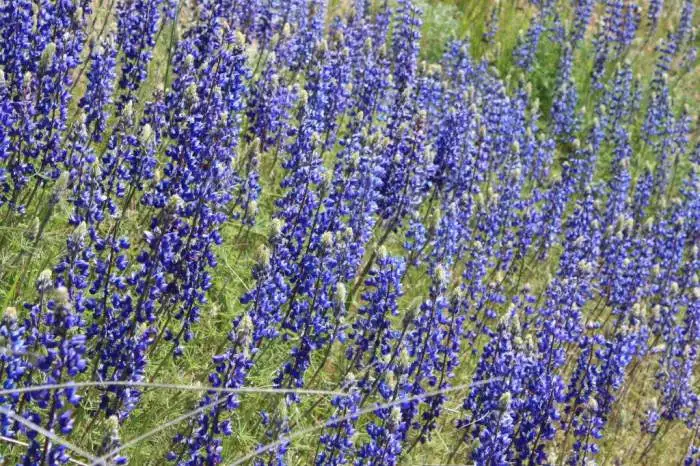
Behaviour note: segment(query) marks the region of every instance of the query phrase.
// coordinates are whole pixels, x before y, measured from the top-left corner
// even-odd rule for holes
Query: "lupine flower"
[[[643,432],[650,434],[656,434],[658,431],[658,424],[660,420],[660,417],[657,403],[655,398],[650,404],[649,408],[646,410],[645,417],[641,423],[641,427]]]
[[[554,133],[567,141],[571,141],[575,134],[578,128],[578,120],[576,107],[578,103],[578,93],[575,82],[572,76],[573,70],[573,51],[570,47],[566,47],[562,55],[559,67],[559,73],[557,77],[557,85],[551,111],[552,118],[554,122]]]
[[[411,423],[403,419],[403,414],[399,405],[391,408],[380,409],[375,412],[377,419],[369,422],[366,429],[369,440],[360,445],[356,451],[356,465],[369,465],[379,463],[393,465],[397,464],[404,447],[404,443]],[[383,399],[394,402],[402,395],[401,387],[408,385],[408,372],[410,364],[410,358],[400,340],[390,358],[389,363],[384,367],[384,375],[376,386]]]
[[[290,119],[297,94],[292,86],[287,85],[284,79],[272,63],[252,88],[247,105],[249,119],[252,123],[250,131],[260,139],[262,150],[273,148],[277,154],[291,124]]]
[[[204,463],[217,464],[222,461],[221,451],[222,435],[230,436],[232,432],[230,420],[225,419],[225,413],[234,409],[239,405],[238,397],[234,394],[226,394],[219,392],[212,392],[202,396],[198,406],[209,408],[197,417],[195,421],[190,423],[190,431],[188,435],[179,434],[174,437],[174,450],[168,453],[168,460],[172,461],[179,465],[194,465]],[[243,318],[235,320],[237,331],[229,333],[231,346],[225,354],[214,356],[215,372],[210,373],[209,380],[215,388],[238,388],[242,386],[247,372],[252,365],[251,352],[254,323],[247,314]]]
[[[160,16],[160,5],[162,0],[151,1],[135,0],[120,0],[118,5],[117,24],[117,36],[116,41],[120,50],[123,54],[120,61],[121,69],[121,75],[119,79],[119,87],[130,95],[137,90],[142,82],[146,79],[148,66],[151,59]],[[119,103],[124,105],[124,100]]]
[[[595,2],[591,0],[577,0],[576,4],[575,17],[574,22],[572,26],[571,37],[573,44],[577,44],[584,39],[587,30],[591,19]]]
[[[4,310],[0,327],[0,335],[3,345],[0,355],[0,362],[3,368],[3,389],[11,389],[17,387],[31,367],[25,359],[28,349],[26,332],[27,323],[19,322],[16,308],[9,307]],[[14,421],[3,414],[0,418],[0,431],[4,437],[15,437],[17,433],[14,426]],[[0,396],[0,402],[4,406],[14,410],[21,397],[17,394],[12,394]]]
[[[286,393],[257,408],[235,394],[208,390],[193,405],[199,413],[178,428],[166,460],[181,465],[222,464],[237,455],[236,416],[260,415],[260,423],[245,431],[259,447],[280,441],[254,463],[282,465],[293,458],[318,464],[398,465],[428,451],[421,444],[457,422],[451,460],[491,464],[589,464],[622,438],[613,420],[638,398],[641,377],[650,377],[653,403],[635,412],[646,442],[639,461],[653,461],[649,455],[671,422],[687,441],[687,465],[697,462],[699,396],[693,383],[698,357],[699,146],[693,145],[694,113],[679,84],[695,61],[694,1],[683,0],[677,15],[655,0],[647,8],[625,0],[559,2],[538,0],[515,12],[529,25],[514,44],[499,20],[512,10],[497,3],[487,11],[477,57],[471,57],[470,40],[449,42],[439,63],[423,62],[421,11],[412,0],[353,0],[333,19],[326,0],[200,0],[194,10],[176,1],[119,0],[92,19],[90,0],[0,2],[0,241],[5,312],[0,323],[0,375],[4,390],[83,380],[131,382],[158,380],[167,363],[190,369],[188,347],[213,299],[234,289],[217,279],[218,247],[233,238],[243,257],[255,256],[227,336],[211,359],[207,385],[234,390],[262,381],[282,389],[337,387],[349,395],[330,398],[330,409],[301,410],[300,394]],[[93,389],[62,388],[1,395],[1,406],[81,446],[80,431],[105,426],[97,454],[104,455],[121,445],[119,428],[145,400],[141,387],[110,386]],[[66,464],[73,453],[3,414],[0,435],[17,444],[4,459],[25,464]],[[312,454],[289,440],[305,413],[326,414]],[[650,40],[666,26],[653,69],[641,68]],[[472,382],[460,412],[449,409],[447,392]],[[49,265],[32,286],[24,279],[40,257]],[[553,55],[560,58],[552,84],[539,59]],[[587,57],[592,58],[591,82],[580,82]],[[355,413],[389,403],[359,419]],[[504,54],[496,36],[515,49]],[[278,366],[265,366],[270,349]],[[122,455],[108,459],[111,464],[126,464]]]
[[[529,26],[526,32],[520,34],[518,47],[514,50],[513,55],[518,66],[528,71],[531,71],[535,62],[535,56],[537,52],[541,36],[545,29],[544,23],[545,19],[541,13]]]
[[[653,31],[657,28],[660,16],[664,6],[664,0],[653,0],[649,2],[647,14],[647,18],[651,29]]]
[[[468,398],[464,401],[463,408],[467,413],[466,417],[458,421],[457,428],[464,429],[463,440],[472,446],[470,456],[475,461],[486,464],[500,464],[508,461],[511,457],[510,448],[514,431],[513,420],[513,401],[522,389],[521,378],[525,370],[522,357],[514,346],[514,339],[520,331],[517,316],[506,316],[499,325],[499,331],[485,347],[475,374],[474,380],[488,382],[471,389]]]
[[[352,326],[349,337],[351,343],[346,351],[346,356],[351,362],[351,369],[365,374],[360,384],[361,388],[366,389],[365,385],[370,378],[371,373],[367,369],[381,362],[383,357],[392,352],[392,341],[397,339],[398,333],[392,326],[391,317],[399,314],[397,301],[403,292],[401,281],[405,272],[405,263],[401,258],[389,256],[385,248],[378,252],[375,268],[371,271],[365,283],[367,289],[362,297],[366,304],[359,309],[359,317]]]
[[[397,10],[395,14],[396,30],[394,33],[396,39],[392,41],[393,49],[394,71],[393,80],[397,95],[401,95],[412,85],[417,73],[419,43],[420,39],[421,13],[419,9],[413,5],[412,0],[399,0]]]
[[[634,351],[630,346],[630,335],[628,330],[623,327],[613,340],[601,341],[601,349],[596,351],[596,358],[599,362],[593,362],[587,369],[587,374],[581,382],[585,388],[579,388],[577,393],[580,398],[584,392],[592,391],[584,406],[579,406],[572,425],[576,439],[569,461],[573,464],[583,464],[600,451],[596,441],[603,437],[603,431],[612,407],[616,391],[620,389],[625,375],[625,367],[631,362]]]
[[[331,403],[334,407],[336,412],[328,421],[328,426],[325,432],[320,435],[319,440],[321,447],[316,453],[314,463],[317,465],[327,465],[331,466],[346,464],[350,462],[350,456],[354,442],[353,438],[356,430],[354,426],[356,419],[352,418],[338,422],[335,418],[342,417],[346,417],[357,411],[361,396],[361,392],[357,389],[355,377],[352,372],[346,377],[347,381],[345,385],[350,392],[349,396],[339,397],[334,398]]]
[[[681,10],[678,28],[674,35],[674,40],[677,48],[679,49],[684,45],[687,40],[691,38],[692,32],[693,22],[695,11],[695,3],[691,0],[684,0],[682,9]]]
[[[326,16],[327,3],[320,0],[292,0],[289,5],[279,6],[280,10],[278,14],[280,19],[287,18],[290,25],[294,28],[295,32],[290,38],[289,49],[289,65],[292,70],[304,69],[309,63],[319,45],[323,43],[324,24]],[[286,9],[286,13],[281,12]]]
[[[90,130],[90,139],[96,142],[102,142],[109,114],[107,106],[112,103],[113,88],[114,84],[117,52],[112,41],[108,39],[94,49],[90,57],[90,70],[87,75],[88,87],[79,104],[85,112],[85,124]]]
[[[244,82],[247,72],[242,47],[245,39],[231,32],[218,54],[206,60],[201,70],[193,70],[194,62],[187,43],[183,44],[180,58],[183,68],[168,103],[172,109],[171,137],[181,142],[168,148],[167,154],[170,160],[163,177],[156,186],[155,191],[144,196],[144,203],[162,209],[169,204],[175,215],[167,220],[155,216],[150,229],[159,231],[158,235],[147,239],[153,255],[159,260],[160,273],[169,273],[180,282],[166,285],[168,298],[160,304],[169,308],[181,325],[175,333],[166,332],[166,339],[171,342],[177,355],[181,352],[181,343],[192,340],[191,325],[198,320],[199,307],[205,300],[205,292],[212,285],[208,268],[217,266],[212,247],[222,241],[218,227],[226,220],[225,207],[232,199],[232,189],[237,181],[234,166]],[[147,283],[149,274],[142,276]]]
[[[387,148],[383,163],[384,178],[382,188],[382,196],[379,203],[380,215],[388,222],[388,230],[392,231],[399,226],[405,217],[416,209],[428,190],[433,169],[431,153],[425,145],[426,117],[425,112],[419,112],[414,118],[401,124],[397,131],[395,142]],[[412,131],[412,126],[416,131]]]
[[[41,373],[49,384],[59,384],[72,379],[87,369],[86,350],[86,336],[80,333],[80,328],[84,325],[82,315],[84,308],[73,306],[74,299],[71,295],[80,293],[80,276],[87,268],[85,262],[81,260],[80,254],[84,244],[86,231],[84,227],[76,230],[69,238],[67,242],[68,251],[62,263],[56,268],[57,272],[76,278],[75,282],[69,282],[70,289],[65,286],[60,278],[53,280],[49,269],[41,273],[37,282],[37,291],[41,298],[38,303],[24,305],[29,311],[31,326],[30,351],[34,352],[39,348],[46,348],[46,354],[37,357],[36,361],[26,373],[24,383],[37,383],[32,380]],[[59,430],[68,435],[72,429],[72,405],[77,406],[81,399],[74,388],[35,391],[24,395],[25,403],[34,404],[27,413],[35,423],[43,424],[47,430]],[[27,463],[48,462],[53,464],[66,462],[66,447],[56,444],[46,450],[35,432],[22,426],[21,429],[31,442],[22,460]],[[79,284],[72,287],[71,283]]]
[[[496,35],[498,31],[499,25],[499,18],[501,10],[500,7],[500,1],[497,1],[493,7],[491,8],[486,26],[485,31],[482,36],[482,40],[487,43],[492,44]]]
[[[86,11],[76,2],[70,1],[47,5],[35,14],[29,2],[4,6],[1,33],[5,43],[0,59],[0,66],[3,70],[2,92],[15,103],[3,113],[1,136],[11,131],[15,136],[6,144],[4,157],[7,161],[3,169],[3,179],[1,203],[22,216],[41,190],[59,178],[62,164],[66,155],[60,143],[66,132],[72,71],[78,63],[85,40],[84,32]]]
[[[683,464],[685,466],[690,466],[697,465],[700,460],[700,447],[699,447],[693,443],[690,444],[688,448]]]

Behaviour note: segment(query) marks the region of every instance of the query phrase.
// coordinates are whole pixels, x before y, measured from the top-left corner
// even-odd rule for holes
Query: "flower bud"
[[[512,396],[510,392],[504,392],[499,399],[499,408],[504,411],[509,409],[511,404]]]
[[[170,197],[168,201],[167,208],[172,211],[179,209],[181,209],[185,206],[185,202],[184,201],[178,194],[175,194]]]
[[[37,290],[41,293],[48,291],[52,286],[52,271],[49,269],[44,269],[39,275],[36,284]]]
[[[591,398],[587,401],[586,406],[586,408],[592,412],[594,413],[598,411],[598,402],[594,399],[596,398]]]
[[[410,364],[410,357],[407,350],[404,348],[402,348],[399,355],[400,362],[402,367],[408,367]]]
[[[272,220],[271,224],[270,239],[273,241],[277,240],[281,237],[283,230],[284,226],[284,222],[281,218],[276,218]]]
[[[269,267],[270,263],[271,255],[270,250],[264,245],[260,245],[256,252],[256,261],[258,265],[264,268]]]
[[[346,286],[342,283],[338,283],[336,286],[335,295],[335,299],[337,304],[341,306],[344,305],[345,302],[347,298],[347,291]]]
[[[4,321],[13,322],[17,321],[18,317],[18,313],[16,308],[12,306],[8,306],[10,307],[6,307],[3,316]]]
[[[438,264],[435,271],[436,280],[441,287],[447,286],[449,279],[449,274],[448,272],[442,264]]]
[[[305,89],[301,89],[299,93],[299,102],[302,107],[304,107],[307,105],[309,96],[307,91]]]
[[[520,150],[520,145],[518,141],[516,139],[511,145],[511,149],[514,154],[519,154],[521,149]]]
[[[676,281],[672,281],[670,285],[670,290],[673,295],[677,295],[678,294],[680,289],[679,285]]]
[[[23,86],[27,87],[31,86],[31,84],[33,81],[33,76],[31,72],[30,71],[26,71],[23,75]]]
[[[321,243],[324,248],[328,249],[332,247],[333,246],[334,238],[332,232],[327,231],[322,234],[321,239]]]
[[[68,290],[64,285],[59,287],[54,290],[56,302],[62,306],[67,306],[70,302],[70,296]]]
[[[144,145],[150,143],[153,136],[153,130],[150,124],[146,123],[142,128],[140,140]]]
[[[184,93],[184,98],[186,103],[191,106],[196,104],[198,101],[198,92],[197,87],[195,83],[191,83],[186,89]]]
[[[133,100],[129,100],[124,107],[123,112],[124,117],[128,120],[132,120],[134,113],[134,107]]]
[[[50,67],[53,61],[56,51],[56,45],[54,42],[50,42],[45,48],[41,55],[40,62],[40,66],[39,64],[41,70],[45,70]]]
[[[392,431],[395,431],[401,423],[402,419],[402,415],[401,410],[399,406],[393,406],[391,410],[390,417],[390,427]]]
[[[107,427],[112,434],[114,433],[118,433],[119,427],[119,420],[117,416],[115,415],[111,415],[107,420]]]
[[[244,46],[246,42],[246,38],[244,34],[240,31],[236,31],[235,36],[235,45],[242,47]]]
[[[355,385],[356,381],[356,377],[353,372],[349,372],[346,377],[346,385],[349,387],[351,387]]]
[[[250,315],[246,313],[242,317],[238,327],[238,334],[240,338],[251,336],[254,330],[254,325]]]

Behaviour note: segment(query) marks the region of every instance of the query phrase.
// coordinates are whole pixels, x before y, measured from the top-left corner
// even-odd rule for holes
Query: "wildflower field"
[[[0,0],[0,465],[490,465],[700,465],[700,141],[697,118],[700,89],[696,3],[689,0]]]

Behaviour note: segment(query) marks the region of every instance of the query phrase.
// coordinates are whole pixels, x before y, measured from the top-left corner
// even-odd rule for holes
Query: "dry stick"
[[[303,418],[309,416],[316,407],[321,403],[322,399],[318,398],[313,404],[302,413],[301,417]],[[368,373],[372,368],[377,366],[381,361],[378,360],[373,363],[369,365],[360,372],[360,376],[361,375]],[[295,425],[299,422],[295,421],[291,423],[290,428],[292,429],[297,426]],[[345,375],[340,379],[344,380],[348,375]]]
[[[139,382],[128,382],[118,381],[116,382],[85,382],[45,385],[14,389],[0,390],[0,395],[15,393],[24,393],[48,389],[71,388],[94,386],[112,386],[116,385],[125,386],[143,386],[168,389],[174,389],[198,391],[210,391],[224,393],[283,393],[294,392],[300,394],[318,394],[340,396],[350,396],[343,392],[319,390],[291,389],[257,388],[245,387],[238,389],[232,389],[217,387],[203,387],[174,384],[166,384]],[[105,465],[107,460],[117,454],[124,449],[128,448],[162,431],[171,426],[196,415],[205,410],[226,401],[224,398],[182,415],[175,419],[141,435],[99,458],[92,455],[64,440],[58,438],[54,434],[0,406],[0,412],[7,416],[71,450],[76,453],[90,460],[92,465]]]
[[[360,410],[343,417],[322,423],[302,430],[261,447],[250,453],[234,460],[229,466],[236,466],[245,462],[257,456],[280,446],[295,439],[306,435],[313,432],[372,412],[400,405],[404,403],[472,387],[483,385],[502,379],[499,377],[446,388],[409,397],[406,397],[395,401]]]
[[[40,434],[56,443],[61,445],[73,452],[81,456],[86,458],[90,461],[95,461],[97,457],[75,445],[57,436],[53,433],[30,421],[10,410],[0,405],[0,413],[8,417],[30,429]]]
[[[0,437],[0,441],[10,443],[10,444],[28,447],[29,445],[28,443],[17,440],[9,437],[1,436]],[[81,466],[90,466],[86,463],[84,463],[75,459],[68,457],[68,462]]]
[[[233,388],[213,387],[160,383],[156,383],[129,381],[107,381],[103,382],[84,382],[57,384],[40,385],[28,387],[23,387],[15,389],[0,390],[0,395],[22,393],[38,391],[49,389],[72,388],[102,386],[132,386],[179,390],[202,391],[208,391],[220,393],[293,393],[310,395],[349,396],[348,393],[337,391],[294,389],[257,388],[251,387]],[[96,416],[91,419],[90,427],[97,418]]]
[[[264,393],[277,394],[292,393],[310,395],[350,396],[347,392],[310,389],[288,389],[266,388],[247,387],[235,388],[213,387],[164,383],[154,383],[133,381],[95,381],[93,382],[82,382],[40,385],[0,390],[0,395],[26,393],[52,389],[75,388],[101,386],[105,387],[114,386],[146,387],[179,390],[204,391],[223,393]]]
[[[137,438],[133,439],[114,450],[99,458],[104,461],[112,457],[121,451],[149,438],[167,428],[189,418],[194,416],[207,409],[213,407],[226,401],[226,399],[224,398],[211,403],[183,415],[171,421],[143,434]],[[271,389],[277,392],[295,392],[299,394],[327,394],[340,393],[340,396],[348,396],[350,395],[343,392],[335,392],[319,390]],[[237,390],[235,389],[223,389],[220,391]],[[163,385],[161,384],[148,384],[151,385]],[[103,463],[97,463],[98,465]]]
[[[194,410],[184,414],[145,433],[127,442],[93,461],[90,466],[103,466],[107,465],[107,461],[122,451],[143,441],[172,426],[197,415],[206,410],[227,402],[226,397],[200,407]]]

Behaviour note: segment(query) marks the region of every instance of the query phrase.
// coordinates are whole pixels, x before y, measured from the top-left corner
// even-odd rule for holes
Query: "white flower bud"
[[[594,399],[596,398],[590,398],[586,404],[586,406],[590,411],[594,412],[594,413],[598,411],[598,402]]]
[[[30,86],[33,80],[33,76],[31,72],[30,71],[26,71],[23,75],[23,86],[28,87]]]
[[[112,415],[108,417],[107,422],[107,427],[112,435],[115,433],[118,433],[119,427],[119,420],[117,416],[116,415]]]
[[[171,210],[174,210],[183,208],[185,204],[184,200],[177,194],[174,194],[169,198],[167,208]]]
[[[270,238],[274,240],[275,240],[281,237],[283,230],[284,226],[284,222],[283,220],[279,218],[275,218],[274,220],[273,218],[271,225]]]
[[[304,107],[307,105],[309,96],[307,91],[305,89],[301,89],[299,92],[299,102],[302,107]]]
[[[56,45],[54,42],[50,42],[45,48],[41,55],[40,62],[40,69],[45,70],[52,64],[56,51]]]
[[[244,46],[246,42],[246,38],[244,34],[240,31],[236,31],[235,36],[235,44],[239,46]]]
[[[52,271],[49,269],[44,269],[39,275],[36,285],[38,290],[43,293],[48,290],[52,287]]]
[[[343,283],[339,283],[336,285],[335,296],[336,303],[342,306],[345,302],[347,298],[347,291],[346,287]]]
[[[260,245],[256,252],[257,254],[256,260],[257,264],[263,267],[267,268],[270,264],[271,254],[269,249],[264,245]]]
[[[521,149],[520,146],[519,142],[516,140],[515,142],[514,140],[511,146],[511,149],[514,154],[519,154]]]
[[[400,424],[402,420],[402,414],[400,408],[397,406],[393,406],[391,410],[390,417],[390,421],[391,425],[394,429],[398,427]]]
[[[69,304],[70,302],[70,298],[69,293],[67,288],[63,286],[60,286],[54,290],[56,300],[60,305],[65,306]]]
[[[678,283],[674,281],[672,281],[670,285],[671,294],[672,293],[675,295],[679,293],[680,288]]]
[[[247,204],[246,209],[246,216],[247,218],[251,218],[255,216],[257,212],[258,208],[258,206],[257,202],[258,201],[252,200]]]
[[[510,408],[511,400],[512,400],[512,396],[510,392],[504,392],[499,399],[499,408],[502,410],[506,410]]]
[[[17,321],[18,315],[17,309],[12,306],[8,306],[10,307],[6,307],[3,315],[3,319],[10,322],[14,322]]]
[[[153,136],[153,130],[150,124],[146,123],[143,127],[141,133],[141,142],[144,144],[150,143]]]
[[[322,234],[321,239],[321,243],[324,248],[330,248],[333,246],[334,238],[333,234],[331,232],[327,231]]]
[[[448,284],[449,278],[449,273],[442,264],[438,264],[436,268],[435,273],[436,279],[440,286],[445,286]]]

